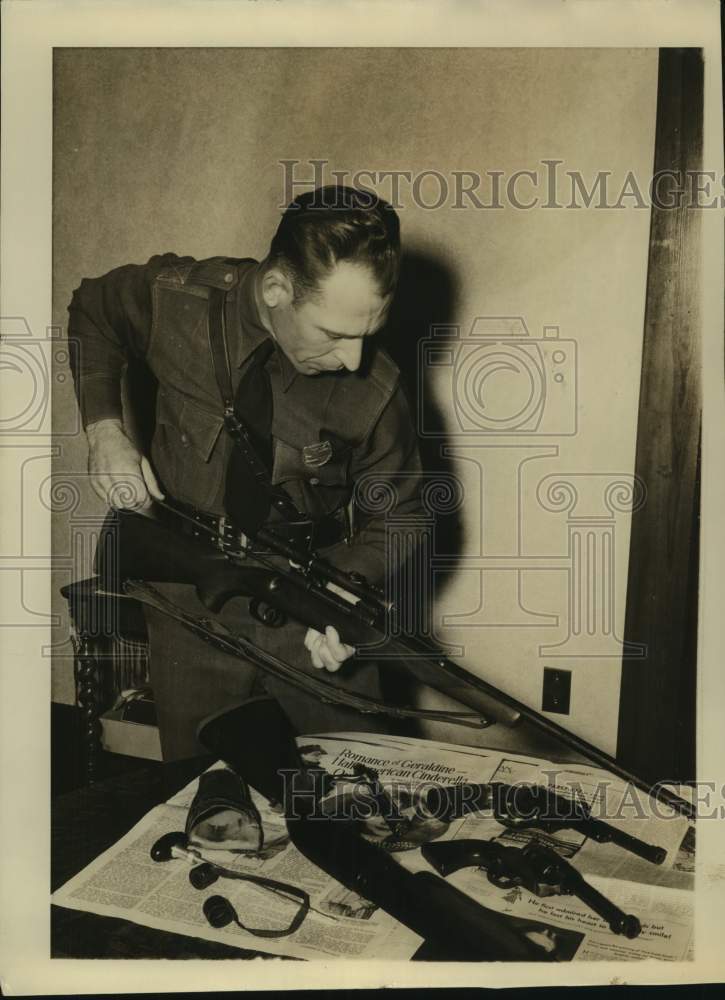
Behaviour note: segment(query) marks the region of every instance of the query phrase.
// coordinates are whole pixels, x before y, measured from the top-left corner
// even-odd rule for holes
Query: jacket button
[[[233,274],[231,272],[224,274],[224,281],[227,283],[231,283],[233,280]]]
[[[188,443],[188,437],[185,433],[181,433],[181,440],[182,444],[187,445]]]
[[[318,477],[311,477],[309,481],[311,485],[318,485],[320,481]]]

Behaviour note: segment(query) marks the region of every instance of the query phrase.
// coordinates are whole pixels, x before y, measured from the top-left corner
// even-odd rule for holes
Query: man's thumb
[[[164,499],[164,495],[159,486],[156,478],[149,461],[145,456],[142,456],[140,465],[143,478],[149,492],[153,498],[160,501]]]

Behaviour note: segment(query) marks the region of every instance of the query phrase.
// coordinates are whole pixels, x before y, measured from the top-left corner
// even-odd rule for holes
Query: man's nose
[[[348,370],[352,372],[356,371],[359,367],[361,362],[363,343],[361,338],[355,338],[347,341],[338,348],[338,355],[344,366]]]

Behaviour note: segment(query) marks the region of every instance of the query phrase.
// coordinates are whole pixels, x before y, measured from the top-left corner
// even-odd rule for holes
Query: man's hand
[[[312,663],[318,669],[325,669],[331,672],[335,672],[339,670],[343,662],[355,654],[355,648],[341,641],[337,630],[332,626],[327,626],[324,634],[312,628],[308,629],[304,642],[305,647],[310,651]]]
[[[137,510],[146,509],[152,505],[153,499],[160,500],[164,498],[147,458],[141,455],[126,435],[119,419],[105,419],[89,425],[86,430],[89,447],[88,469],[92,488],[99,497],[111,507]]]

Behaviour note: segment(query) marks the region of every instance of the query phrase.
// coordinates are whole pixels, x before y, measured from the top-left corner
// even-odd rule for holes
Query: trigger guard
[[[487,873],[487,877],[489,882],[496,887],[502,889],[508,889],[513,887],[518,884],[517,879],[513,876],[508,875],[504,873],[493,870],[489,870]]]
[[[277,628],[283,626],[287,620],[286,615],[278,609],[264,602],[257,598],[251,598],[248,605],[250,614],[259,623],[271,628]]]

